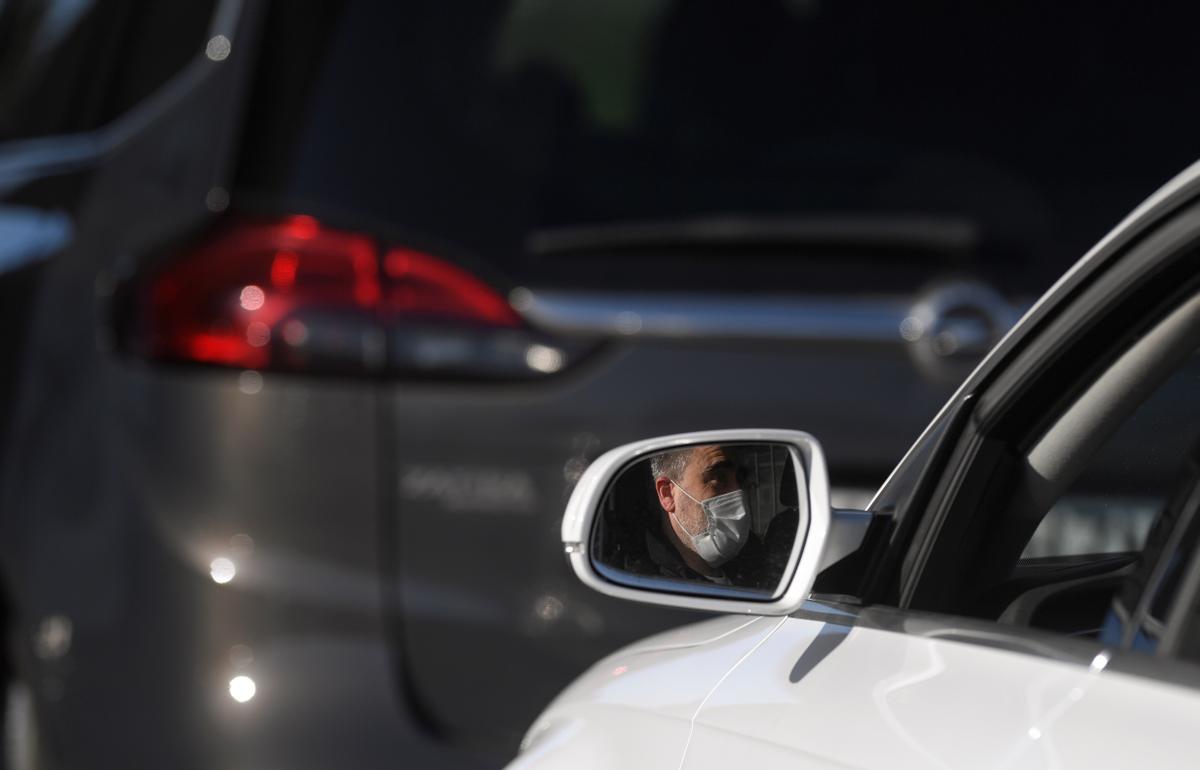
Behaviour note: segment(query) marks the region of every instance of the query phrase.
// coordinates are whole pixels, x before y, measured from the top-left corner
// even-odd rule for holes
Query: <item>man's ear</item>
[[[672,482],[666,476],[655,479],[655,483],[656,491],[660,505],[667,513],[673,513],[675,508],[674,492]]]

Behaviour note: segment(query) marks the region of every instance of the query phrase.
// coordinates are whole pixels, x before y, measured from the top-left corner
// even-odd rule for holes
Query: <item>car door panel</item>
[[[1080,696],[1078,704],[1063,715],[1054,728],[1054,748],[1062,768],[1139,767],[1179,770],[1196,767],[1196,736],[1200,730],[1200,692],[1193,688],[1148,677],[1107,670],[1093,677]]]
[[[934,624],[915,633],[860,626],[841,626],[836,644],[825,643],[816,660],[805,661],[808,651],[830,635],[827,622],[793,617],[722,682],[700,710],[684,767],[691,770],[737,766],[770,767],[947,768],[974,767],[1056,767],[1054,744],[1057,721],[1076,704],[1077,691],[1087,686],[1091,672],[1085,662],[1013,651],[999,633],[970,642],[960,641],[966,634],[950,618],[940,630]]]

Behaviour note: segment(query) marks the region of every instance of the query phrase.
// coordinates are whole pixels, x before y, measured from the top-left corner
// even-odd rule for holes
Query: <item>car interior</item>
[[[1200,294],[1196,292],[1195,253],[1177,231],[1170,242],[1142,244],[1146,248],[1174,248],[1156,266],[1090,312],[1054,319],[1062,334],[1042,335],[1041,348],[1033,347],[1021,354],[1038,367],[1011,366],[985,391],[957,448],[962,476],[949,479],[959,487],[920,524],[937,527],[909,607],[998,621],[1007,625],[1049,631],[1129,648],[1153,649],[1166,611],[1148,606],[1157,593],[1169,605],[1163,565],[1171,561],[1176,582],[1187,558],[1182,532],[1196,516],[1200,442],[1200,410],[1196,410],[1193,384],[1200,375]],[[1122,529],[1124,537],[1046,552],[1036,549],[1039,528],[1082,511],[1093,517],[1096,530]],[[1102,280],[1087,290],[1102,295],[1107,286]]]
[[[1195,379],[1196,350],[1200,344],[1200,296],[1191,297],[1135,341],[1090,383],[1040,434],[1017,461],[1017,472],[1007,479],[1008,500],[1003,512],[1004,525],[987,549],[1010,560],[1022,551],[1046,518],[1076,487],[1117,488],[1121,471],[1143,463],[1140,481],[1148,487],[1144,493],[1159,504],[1149,534],[1138,548],[1116,552],[1069,554],[1016,559],[1007,577],[979,591],[972,614],[997,617],[999,622],[1100,639],[1113,612],[1128,620],[1131,600],[1137,602],[1169,545],[1177,524],[1186,524],[1196,513],[1197,425],[1172,425],[1166,444],[1174,444],[1176,437],[1186,435],[1193,444],[1185,453],[1173,454],[1164,447],[1128,440],[1127,433],[1136,436],[1142,406],[1152,405],[1156,394],[1173,395],[1166,386],[1173,377]],[[1106,449],[1125,455],[1123,464],[1098,462]],[[1117,493],[1110,507],[1121,507],[1121,496]]]
[[[1006,513],[1010,524],[1005,541],[994,546],[1012,551],[1024,537],[1026,544],[1049,511],[1085,474],[1111,440],[1124,447],[1122,431],[1168,379],[1181,369],[1186,376],[1192,373],[1187,364],[1200,344],[1200,297],[1192,297],[1130,347],[1064,410],[1025,454],[1023,470]],[[1129,579],[1144,572],[1159,554],[1151,550],[1018,560],[1009,578],[993,590],[987,600],[993,611],[1001,604],[1000,621],[1087,636],[1098,634],[1114,593]],[[1176,489],[1193,487],[1196,479],[1186,470],[1189,458],[1176,456],[1175,463],[1160,461],[1152,470],[1158,471],[1156,497],[1163,501],[1154,526],[1168,527],[1180,518],[1182,501],[1163,484],[1183,460]]]

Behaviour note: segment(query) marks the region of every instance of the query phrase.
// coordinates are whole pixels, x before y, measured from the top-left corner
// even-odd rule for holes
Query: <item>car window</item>
[[[1036,3],[953,6],[861,0],[855,2],[616,0],[609,2],[510,0],[465,20],[454,4],[418,0],[402,3],[347,3],[338,13],[311,10],[300,20],[284,2],[273,5],[239,170],[237,201],[256,196],[369,215],[374,222],[447,242],[492,264],[514,281],[544,286],[850,292],[911,290],[946,270],[978,273],[1007,294],[1038,293],[1116,220],[1193,157],[1192,138],[1200,128],[1200,103],[1179,97],[1195,78],[1189,36],[1200,9],[1187,3],[1155,10],[1076,3],[1071,11]],[[295,38],[279,32],[307,22],[314,32]],[[1021,55],[1013,57],[1010,39],[1021,39]],[[657,228],[612,230],[633,223]]]
[[[1161,585],[1148,593],[1148,625],[1156,624],[1163,628],[1162,636],[1158,637],[1164,652],[1195,663],[1200,663],[1200,518],[1195,509],[1195,498],[1193,498],[1191,518],[1178,541],[1178,547],[1164,558]],[[1190,565],[1183,566],[1185,559],[1190,559]],[[1138,627],[1130,625],[1135,633]]]
[[[1160,560],[1159,531],[1177,521],[1179,492],[1200,436],[1200,403],[1193,397],[1200,374],[1200,296],[1197,292],[1195,239],[1200,236],[1200,209],[1190,207],[1164,222],[1060,312],[981,392],[940,482],[945,492],[934,496],[902,564],[901,606],[966,615],[1097,639],[1107,627],[1114,597],[1129,592],[1140,597],[1153,582],[1141,577]]]
[[[1200,536],[1200,444],[1194,444],[1175,475],[1173,487],[1154,523],[1142,559],[1115,596],[1100,635],[1105,643],[1150,652],[1158,649],[1165,636],[1189,560],[1195,557],[1197,544]]]
[[[1058,594],[1042,589],[1037,599],[1042,605],[1027,612],[1009,612],[1009,619],[1026,621],[1028,625],[1092,636],[1105,645],[1147,652],[1156,652],[1167,628],[1168,617],[1200,528],[1196,513],[1200,498],[1200,405],[1194,396],[1200,380],[1200,355],[1193,353],[1108,439],[1067,493],[1051,506],[1029,542],[1014,574],[1030,574],[1050,568],[1085,570],[1090,565],[1101,567]],[[1081,625],[1077,620],[1090,614],[1092,621]]]
[[[1106,441],[1068,491],[1049,507],[1012,573],[1000,620],[1097,639],[1104,644],[1146,651],[1155,651],[1166,627],[1166,619],[1188,552],[1180,546],[1181,533],[1192,520],[1200,464],[1200,402],[1194,397],[1200,379],[1200,356],[1194,353],[1160,385]]]
[[[1195,400],[1196,387],[1200,380],[1200,356],[1194,354],[1109,438],[1077,481],[1047,512],[1024,551],[1022,558],[1141,551],[1156,517],[1162,512],[1174,487],[1178,468],[1189,456],[1200,429],[1200,401]]]

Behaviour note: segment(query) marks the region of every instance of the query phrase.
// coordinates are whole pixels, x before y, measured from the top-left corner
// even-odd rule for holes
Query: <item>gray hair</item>
[[[656,479],[665,476],[675,481],[681,478],[693,452],[694,447],[686,447],[676,450],[670,450],[659,453],[650,458],[650,468],[652,477]]]

